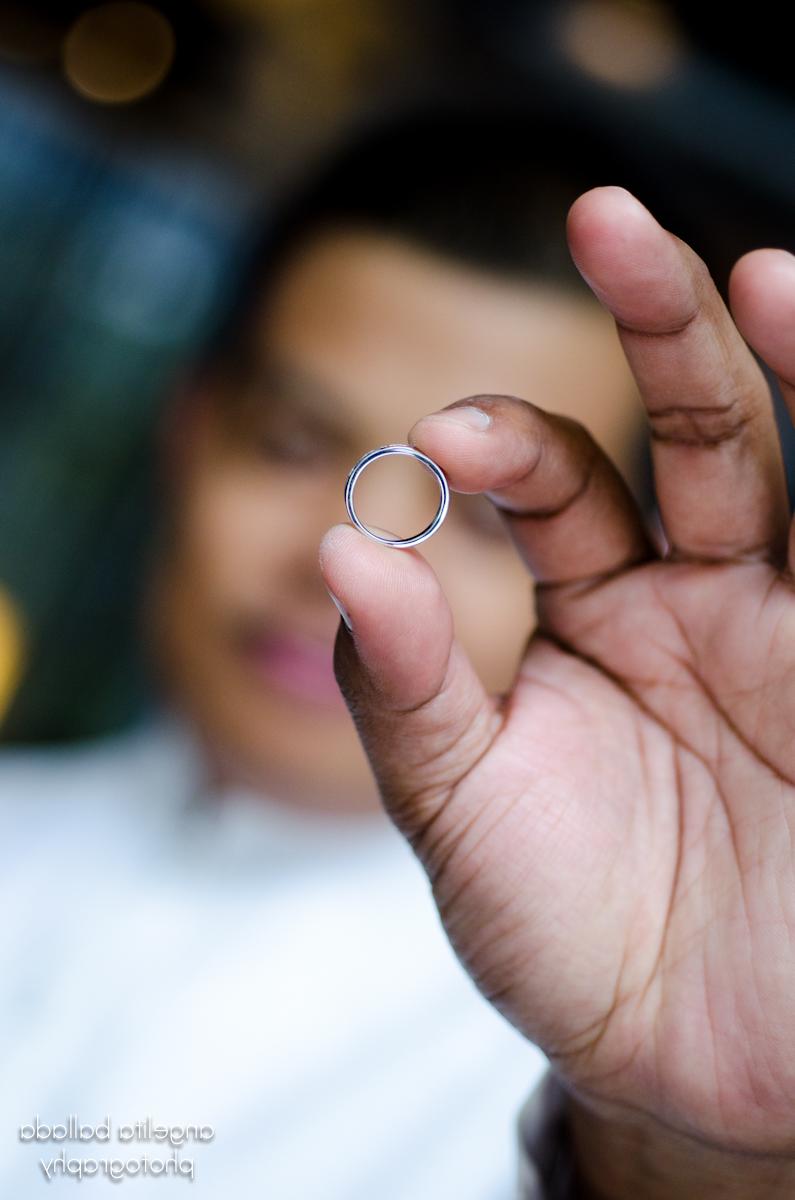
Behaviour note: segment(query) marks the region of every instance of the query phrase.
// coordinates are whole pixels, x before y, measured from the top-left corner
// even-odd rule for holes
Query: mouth
[[[235,640],[238,651],[247,669],[261,685],[265,686],[315,709],[347,711],[347,707],[338,686],[333,668],[333,637],[323,641],[293,631],[264,629],[260,628],[241,630]]]

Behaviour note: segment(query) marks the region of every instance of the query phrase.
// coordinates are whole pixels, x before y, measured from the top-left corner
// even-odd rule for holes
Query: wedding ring
[[[449,505],[449,486],[442,470],[431,458],[407,444],[389,444],[377,448],[363,456],[350,471],[345,486],[345,504],[351,520],[360,530],[373,540],[392,547],[406,547],[418,544],[430,537],[439,528],[447,513]],[[427,527],[417,534],[408,538],[388,538],[375,533],[361,521],[355,511],[353,500],[354,488],[359,477],[369,464],[381,458],[393,454],[406,455],[416,459],[432,474],[439,484],[441,496],[437,512]]]

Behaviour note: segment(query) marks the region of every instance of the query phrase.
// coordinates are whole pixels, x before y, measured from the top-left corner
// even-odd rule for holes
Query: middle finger
[[[569,245],[577,267],[597,297],[615,317],[619,337],[647,409],[651,430],[653,468],[660,515],[672,558],[722,559],[763,558],[782,563],[786,558],[789,509],[783,461],[771,396],[763,373],[739,333],[703,261],[686,243],[664,229],[640,202],[622,187],[597,187],[576,199],[568,215]]]

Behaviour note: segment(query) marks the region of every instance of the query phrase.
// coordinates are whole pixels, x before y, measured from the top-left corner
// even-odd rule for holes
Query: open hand
[[[758,249],[738,260],[730,280],[731,318],[700,258],[621,187],[600,187],[579,196],[567,218],[570,250],[585,280],[613,316],[650,421],[655,484],[665,543],[647,530],[624,479],[582,425],[523,399],[498,395],[469,397],[415,423],[407,439],[441,465],[453,491],[490,494],[536,584],[536,623],[509,693],[488,695],[454,633],[451,611],[434,572],[419,551],[381,547],[348,524],[331,527],[319,546],[322,579],[351,615],[352,635],[341,622],[335,647],[335,669],[388,812],[424,863],[447,935],[480,990],[515,1026],[544,1050],[564,1080],[606,1113],[637,1112],[718,1148],[795,1154],[795,545],[770,390],[746,340],[780,377],[784,398],[795,412],[795,259],[784,250]],[[475,406],[491,416],[489,428],[474,430],[454,419],[461,406]]]

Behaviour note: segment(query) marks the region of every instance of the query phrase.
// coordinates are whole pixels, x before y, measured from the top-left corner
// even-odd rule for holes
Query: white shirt
[[[13,748],[0,754],[0,1195],[24,1200],[73,1183],[62,1176],[66,1162],[122,1162],[124,1194],[142,1198],[179,1195],[191,1176],[155,1177],[142,1161],[192,1163],[191,1198],[294,1200],[507,1200],[542,1194],[520,1145],[519,1110],[546,1070],[547,1058],[484,1000],[453,953],[441,925],[426,875],[410,847],[383,813],[353,816],[302,811],[238,790],[207,794],[199,752],[188,729],[174,717],[162,715],[143,727],[88,744],[35,750]],[[20,1127],[33,1125],[37,1114],[41,1125],[110,1124],[109,1141],[20,1139]],[[106,1166],[81,1182],[91,1195],[119,1194]],[[152,1135],[156,1126],[178,1141],[184,1125],[202,1126],[202,1140],[175,1145]]]

